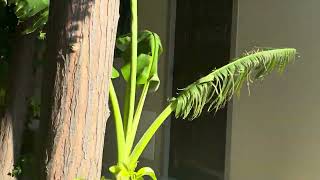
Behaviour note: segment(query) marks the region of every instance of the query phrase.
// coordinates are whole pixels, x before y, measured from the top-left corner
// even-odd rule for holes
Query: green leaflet
[[[111,78],[114,79],[119,77],[119,73],[113,66],[112,69],[112,73]]]
[[[140,85],[147,84],[145,83],[150,82],[150,90],[155,91],[157,90],[160,84],[160,79],[159,79],[157,70],[158,62],[159,57],[162,52],[162,47],[160,38],[157,34],[149,31],[143,31],[138,34],[138,48],[137,71],[137,84]],[[128,34],[117,38],[116,47],[122,52],[121,56],[125,63],[121,69],[121,72],[125,80],[128,81],[130,78],[131,54],[131,36],[132,35]]]
[[[260,51],[255,51],[246,54],[246,56],[240,58],[220,68],[213,71],[209,74],[188,86],[180,92],[177,98],[173,98],[172,100],[177,102],[175,113],[175,117],[181,117],[184,119],[190,116],[191,121],[200,115],[205,105],[209,104],[208,111],[213,109],[217,110],[225,106],[226,102],[231,99],[232,95],[239,92],[244,81],[247,81],[248,85],[255,80],[262,80],[267,75],[271,73],[275,68],[281,73],[289,62],[295,59],[296,53],[296,49],[285,48],[287,49],[279,49]]]

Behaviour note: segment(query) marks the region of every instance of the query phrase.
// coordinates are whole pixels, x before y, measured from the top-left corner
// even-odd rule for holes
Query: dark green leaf
[[[28,20],[30,17],[34,16],[38,13],[46,9],[48,9],[49,5],[49,0],[12,0],[11,2],[16,4],[16,14],[18,18],[22,21]]]
[[[12,3],[16,5],[15,12],[16,16],[18,17],[20,21],[24,22],[25,21],[29,21],[31,25],[26,28],[23,32],[23,34],[28,34],[33,32],[37,30],[41,30],[47,22],[48,18],[49,10],[49,0],[13,0],[9,3]]]
[[[46,10],[42,12],[35,20],[32,25],[32,26],[27,27],[23,32],[23,34],[29,34],[39,29],[42,29],[44,27],[48,20],[48,16],[49,12],[50,11]]]

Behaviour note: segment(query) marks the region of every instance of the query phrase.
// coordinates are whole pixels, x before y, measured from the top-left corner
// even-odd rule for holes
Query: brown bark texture
[[[29,101],[28,100],[32,93],[32,87],[33,69],[32,65],[34,52],[35,39],[35,35],[28,35],[26,36],[20,37],[13,41],[13,53],[9,61],[9,69],[10,73],[9,78],[8,101],[8,105],[5,112],[1,115],[0,120],[0,180],[11,180],[16,179],[7,174],[13,170],[13,166],[19,158],[22,141],[22,137],[27,117]]]
[[[76,178],[81,178],[91,180],[100,180],[101,172],[103,147],[106,123],[110,113],[108,107],[109,81],[111,74],[119,11],[119,0],[70,0],[66,1],[56,0],[50,1],[50,12],[48,26],[48,62],[45,68],[44,86],[42,91],[41,128],[44,139],[44,146],[42,153],[43,158],[40,164],[41,172],[41,179],[56,180],[72,180]]]

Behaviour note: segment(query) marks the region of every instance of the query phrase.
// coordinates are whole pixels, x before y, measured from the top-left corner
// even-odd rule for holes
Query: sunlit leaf
[[[119,73],[113,66],[112,68],[112,74],[111,78],[113,79],[118,78],[120,74]]]
[[[37,30],[41,30],[44,27],[48,20],[49,8],[49,0],[11,0],[10,3],[16,5],[15,12],[16,16],[18,17],[20,22],[28,21],[28,25],[24,31],[23,29],[23,34],[28,34],[33,32]]]
[[[179,94],[177,98],[173,98],[172,101],[176,101],[177,105],[175,111],[175,116],[184,118],[190,117],[191,120],[199,116],[206,104],[209,104],[208,111],[212,109],[217,110],[225,106],[226,102],[232,97],[234,93],[239,93],[243,83],[245,80],[249,84],[256,80],[261,80],[272,71],[276,69],[280,72],[282,72],[288,63],[295,59],[296,53],[296,49],[285,48],[287,49],[260,50],[247,53],[242,57],[220,68],[215,70],[182,90]]]
[[[159,79],[157,70],[158,62],[159,57],[162,52],[162,47],[160,38],[157,34],[149,31],[144,31],[139,33],[138,38],[138,46],[137,69],[137,84],[140,85],[146,84],[148,81],[150,84],[150,90],[155,91],[157,90],[160,84],[160,79]],[[122,50],[121,56],[124,61],[124,65],[121,69],[121,72],[125,80],[128,81],[130,76],[131,58],[131,35],[129,34],[117,38],[116,46],[121,52]]]
[[[49,0],[12,0],[9,2],[16,4],[16,14],[18,18],[22,21],[28,20],[30,17],[34,16],[38,13],[46,9],[48,9],[49,5]]]
[[[157,180],[157,178],[154,171],[149,167],[144,167],[140,169],[136,174],[138,179],[140,178],[143,179],[143,176],[148,176],[152,178],[152,180]]]

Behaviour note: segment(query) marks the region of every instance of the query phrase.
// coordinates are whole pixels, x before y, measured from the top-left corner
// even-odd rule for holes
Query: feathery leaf
[[[231,99],[234,93],[239,93],[240,90],[244,82],[247,81],[247,86],[255,80],[261,80],[272,71],[276,68],[279,72],[283,72],[287,64],[295,59],[296,55],[296,49],[286,48],[285,49],[263,50],[258,50],[246,53],[245,56],[238,59],[218,69],[214,70],[209,74],[201,78],[184,89],[179,93],[177,98],[173,98],[172,101],[177,101],[177,106],[175,112],[175,116],[184,118],[190,117],[191,120],[197,118],[201,113],[205,105],[209,104],[208,111],[213,110],[217,111],[219,109],[225,106],[226,102]]]

